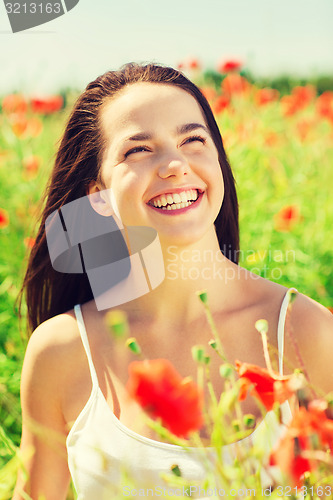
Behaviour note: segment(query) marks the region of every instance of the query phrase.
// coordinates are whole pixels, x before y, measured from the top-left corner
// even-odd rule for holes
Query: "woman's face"
[[[115,98],[104,105],[100,116],[106,147],[101,168],[101,177],[106,188],[112,189],[123,224],[136,226],[140,225],[154,227],[157,231],[161,241],[165,240],[179,245],[193,242],[212,229],[223,200],[224,190],[222,174],[215,145],[206,126],[203,113],[195,98],[185,91],[172,85],[147,83],[135,83],[125,89]]]

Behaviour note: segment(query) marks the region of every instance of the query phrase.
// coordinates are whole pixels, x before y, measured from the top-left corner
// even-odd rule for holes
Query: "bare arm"
[[[286,358],[291,361],[292,365],[301,368],[299,360],[302,359],[311,384],[317,393],[317,397],[321,397],[326,394],[333,391],[333,376],[332,363],[333,341],[333,316],[331,312],[323,306],[303,295],[299,293],[292,307],[290,318],[286,325]],[[297,349],[293,348],[296,341]]]
[[[36,329],[29,342],[22,370],[21,393],[22,416],[23,420],[22,437],[20,453],[26,474],[20,471],[14,494],[13,500],[23,500],[22,491],[28,494],[34,500],[42,499],[49,500],[65,500],[67,494],[70,478],[67,462],[67,456],[65,444],[66,436],[66,427],[61,408],[61,395],[64,381],[64,377],[59,345],[54,345],[52,327],[52,323],[46,322]]]

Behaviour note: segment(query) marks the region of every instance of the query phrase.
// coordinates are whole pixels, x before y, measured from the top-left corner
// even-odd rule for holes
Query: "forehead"
[[[202,109],[194,97],[184,90],[173,85],[141,82],[129,86],[121,91],[103,105],[100,116],[102,127],[107,140],[120,140],[133,133],[147,131],[154,132],[155,128],[172,127],[175,129],[180,125],[187,123],[194,122],[206,124]]]

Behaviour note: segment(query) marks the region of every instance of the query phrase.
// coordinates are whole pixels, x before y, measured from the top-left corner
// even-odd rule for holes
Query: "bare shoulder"
[[[45,348],[46,346],[59,345],[64,341],[69,338],[76,328],[76,320],[73,309],[65,313],[60,314],[49,319],[40,324],[34,331],[29,341],[30,345],[39,344]]]
[[[49,319],[38,326],[34,331],[28,342],[25,359],[25,363],[30,362],[42,364],[47,364],[53,361],[58,363],[66,360],[68,349],[78,337],[78,330],[75,317],[72,311],[67,312]]]
[[[34,408],[41,407],[60,405],[60,398],[69,375],[73,368],[73,353],[77,348],[79,341],[79,336],[75,316],[71,310],[67,313],[58,315],[44,322],[36,328],[29,340],[23,365],[21,386],[22,410],[27,409],[29,413],[31,412],[35,413]]]
[[[246,301],[251,305],[255,304],[260,308],[273,312],[274,311],[278,314],[282,302],[288,290],[288,288],[284,286],[257,275],[246,269],[240,267],[239,275],[241,279],[240,282]]]
[[[312,299],[301,293],[298,293],[292,307],[292,318],[293,326],[298,329],[312,330],[316,330],[319,332],[325,332],[327,333],[331,332],[331,337],[333,334],[333,316],[329,309]],[[312,333],[316,335],[315,332]]]
[[[303,294],[299,293],[292,305],[289,324],[286,329],[287,343],[287,354],[294,362],[298,367],[301,359],[308,374],[311,382],[318,391],[327,393],[333,391],[333,374],[331,364],[331,354],[333,351],[333,315],[327,308]],[[297,355],[297,348],[299,351],[299,355]]]

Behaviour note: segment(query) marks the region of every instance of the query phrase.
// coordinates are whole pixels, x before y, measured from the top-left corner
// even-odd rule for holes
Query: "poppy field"
[[[213,109],[235,177],[240,209],[240,265],[259,275],[308,295],[333,311],[333,231],[332,167],[333,163],[333,90],[320,91],[312,84],[294,85],[287,94],[268,86],[262,87],[246,78],[238,64],[231,61],[220,66],[216,80],[212,79],[197,65],[193,63],[183,69],[200,87]],[[30,96],[18,94],[0,96],[0,276],[0,500],[10,498],[19,465],[17,454],[21,431],[19,389],[21,368],[27,340],[24,318],[24,303],[22,308],[23,318],[19,323],[17,297],[20,289],[30,249],[34,244],[35,227],[41,206],[41,198],[50,173],[59,141],[72,105],[77,96],[76,92],[68,91],[56,96]],[[325,419],[322,408],[311,407],[306,417],[313,426],[316,418]]]

